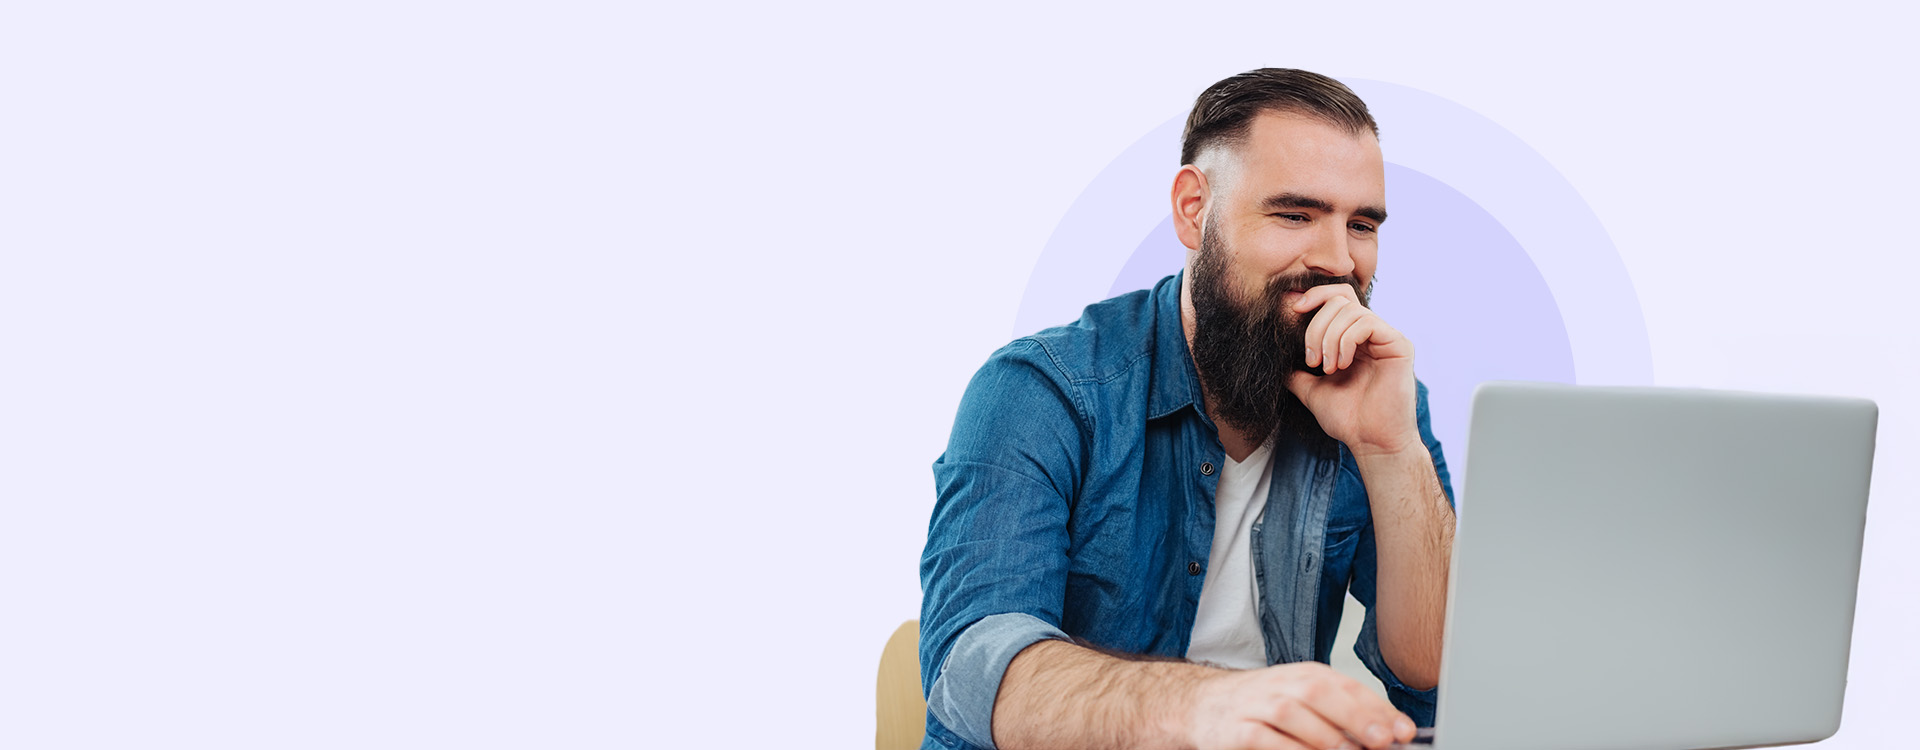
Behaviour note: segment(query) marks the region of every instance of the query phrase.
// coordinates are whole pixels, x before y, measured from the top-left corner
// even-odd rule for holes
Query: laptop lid
[[[1862,399],[1767,395],[1691,389],[1585,387],[1526,383],[1488,383],[1475,392],[1450,582],[1435,740],[1440,750],[1626,750],[1636,748],[1715,748],[1815,741],[1834,734],[1840,721],[1877,415],[1875,403]]]

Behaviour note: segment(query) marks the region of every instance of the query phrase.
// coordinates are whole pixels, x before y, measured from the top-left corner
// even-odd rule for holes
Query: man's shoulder
[[[1080,317],[1071,323],[1049,328],[1015,340],[994,353],[994,360],[1027,361],[1050,370],[1059,377],[1078,385],[1106,382],[1152,356],[1155,350],[1156,300],[1153,289],[1144,289],[1120,295],[1087,306]]]

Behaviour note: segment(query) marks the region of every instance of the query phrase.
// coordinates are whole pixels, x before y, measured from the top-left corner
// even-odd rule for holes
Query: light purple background
[[[1902,219],[1920,200],[1911,90],[1913,7],[1859,2],[1780,10],[1678,5],[1270,4],[1046,6],[345,3],[12,4],[0,17],[0,514],[0,747],[862,747],[872,738],[874,669],[886,635],[918,612],[917,558],[932,501],[930,472],[968,377],[1011,334],[1054,234],[1105,168],[1222,76],[1264,64],[1306,67],[1353,81],[1381,117],[1388,158],[1468,195],[1525,247],[1560,308],[1578,379],[1865,395],[1883,408],[1845,725],[1830,747],[1876,749],[1907,741],[1920,661],[1919,531],[1920,361],[1910,289],[1920,254]],[[1615,252],[1593,253],[1581,224],[1500,192],[1516,169],[1549,169],[1589,212]],[[1160,187],[1105,249],[1084,298],[1098,298],[1167,211]],[[1582,275],[1636,293],[1645,320],[1637,343],[1606,327],[1609,297],[1577,298]],[[1496,124],[1492,130],[1397,113],[1396,85]],[[1409,245],[1386,268],[1381,302],[1411,292]],[[1503,136],[1539,160],[1475,171]],[[1176,158],[1164,151],[1151,166],[1167,181]]]

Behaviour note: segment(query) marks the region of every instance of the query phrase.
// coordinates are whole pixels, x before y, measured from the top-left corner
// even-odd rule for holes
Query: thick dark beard
[[[1286,425],[1294,435],[1312,444],[1331,441],[1312,414],[1284,384],[1291,373],[1306,370],[1304,336],[1312,314],[1303,315],[1287,309],[1281,298],[1287,291],[1343,282],[1353,287],[1364,305],[1369,295],[1352,276],[1335,277],[1311,272],[1274,278],[1259,299],[1243,303],[1228,277],[1227,259],[1230,254],[1216,228],[1219,223],[1210,216],[1205,223],[1199,254],[1193,268],[1192,301],[1196,318],[1192,354],[1209,397],[1214,418],[1251,437],[1262,439],[1274,433],[1276,426]]]

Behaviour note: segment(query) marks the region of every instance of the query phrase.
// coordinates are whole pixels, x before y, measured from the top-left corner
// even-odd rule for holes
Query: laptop
[[[1437,750],[1688,750],[1806,743],[1832,736],[1840,724],[1877,418],[1877,405],[1865,399],[1755,394],[1696,389],[1589,387],[1533,383],[1487,383],[1474,393],[1450,582],[1435,730],[1422,738]]]

